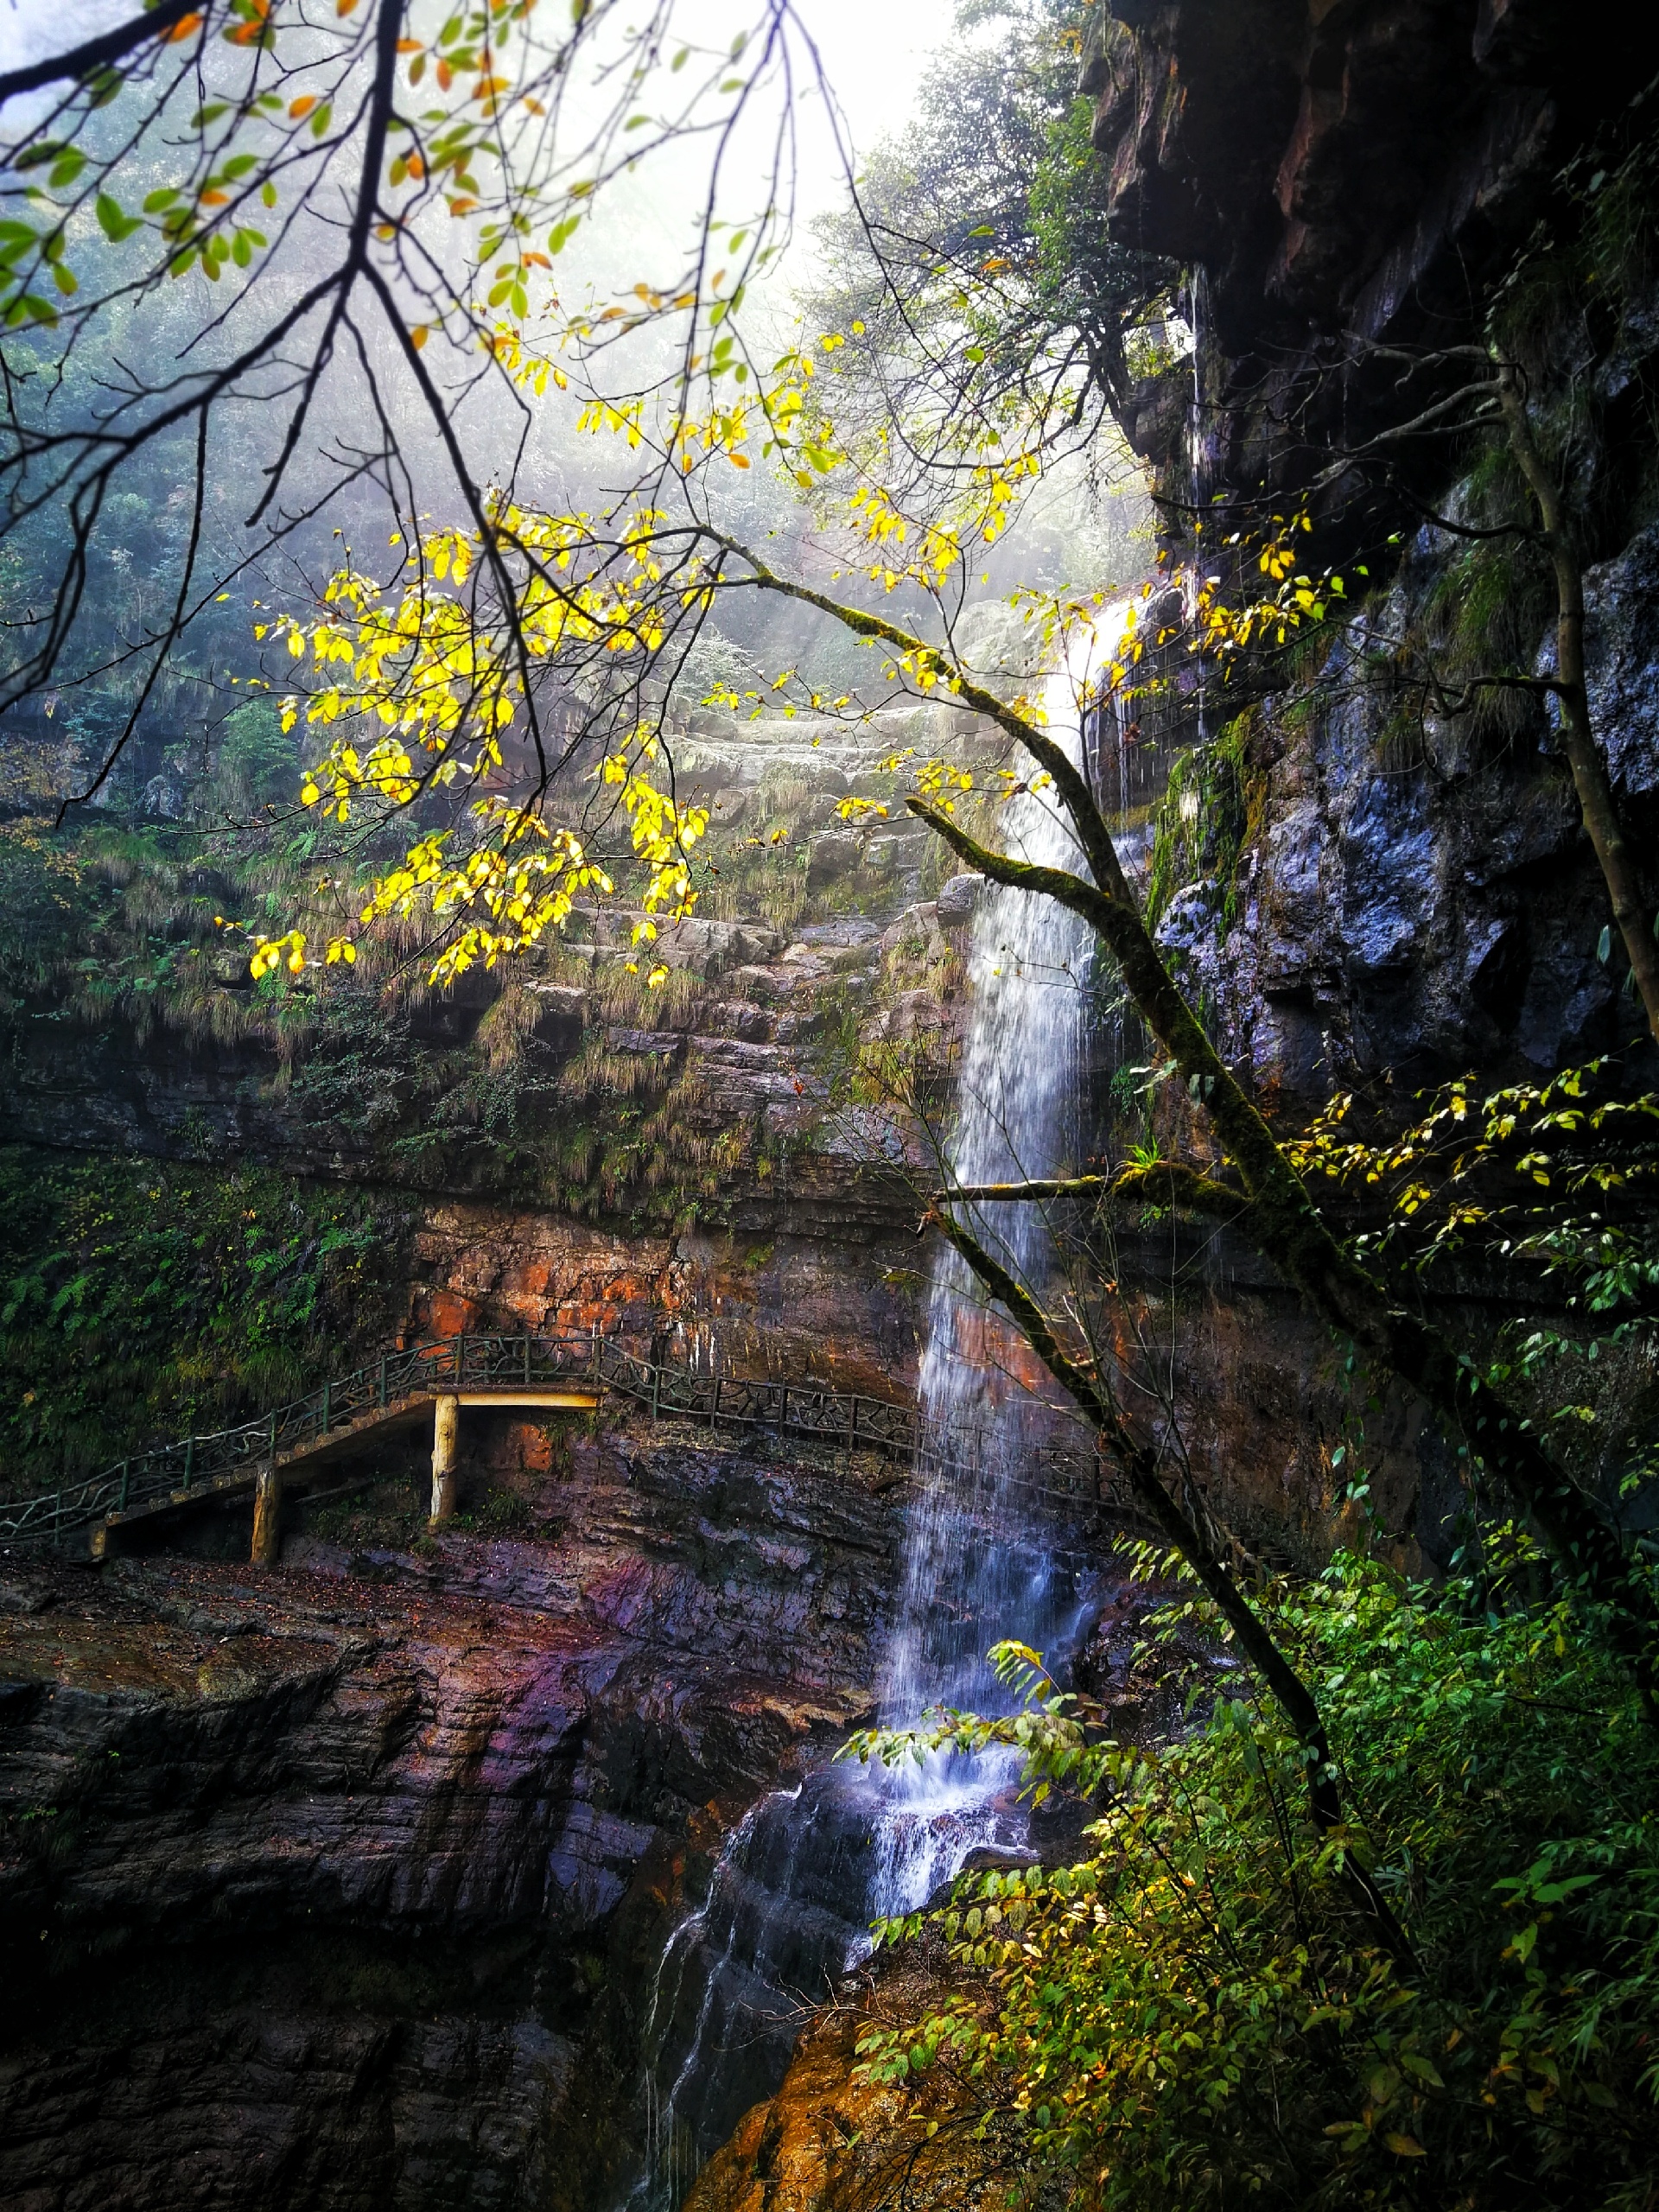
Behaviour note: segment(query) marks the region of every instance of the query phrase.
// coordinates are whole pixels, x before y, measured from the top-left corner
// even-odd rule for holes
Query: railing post
[[[274,1408],[269,1420],[266,1458],[256,1474],[253,1530],[250,1562],[259,1567],[275,1566],[279,1553],[282,1500],[282,1479],[277,1460],[277,1412]]]
[[[331,1384],[326,1380],[321,1389],[321,1433],[326,1439],[330,1425],[330,1410]]]
[[[662,1370],[661,1362],[652,1362],[652,1385],[651,1414],[654,1421],[658,1416]]]
[[[592,1379],[596,1387],[601,1378],[601,1339],[600,1325],[596,1320],[592,1325]]]
[[[455,1468],[458,1453],[459,1396],[454,1395],[439,1395],[435,1402],[431,1494],[429,1520],[433,1526],[453,1516],[455,1503]]]
[[[850,1409],[848,1440],[848,1447],[850,1452],[856,1448],[859,1399],[856,1392],[850,1395]]]
[[[186,1440],[183,1487],[188,1492],[191,1487],[193,1476],[194,1437],[191,1436]],[[126,1482],[125,1472],[124,1468],[122,1504],[125,1504]]]
[[[53,1541],[54,1547],[60,1543],[63,1503],[63,1490],[60,1485],[55,1495],[54,1516]]]
[[[531,1337],[527,1332],[524,1338],[523,1373],[524,1387],[528,1389],[531,1377]]]
[[[385,1356],[382,1355],[379,1361],[378,1382],[378,1403],[380,1409],[384,1411],[387,1403],[387,1361]]]
[[[124,1511],[128,1502],[130,1465],[130,1459],[123,1461],[118,1510]]]
[[[458,1388],[464,1384],[466,1370],[467,1332],[462,1331],[456,1340],[455,1365],[455,1381]]]
[[[709,1417],[709,1425],[712,1430],[718,1420],[721,1397],[721,1378],[717,1374],[714,1380],[714,1387]]]
[[[778,1426],[780,1434],[785,1432],[787,1427],[788,1414],[789,1385],[785,1382],[781,1386]]]

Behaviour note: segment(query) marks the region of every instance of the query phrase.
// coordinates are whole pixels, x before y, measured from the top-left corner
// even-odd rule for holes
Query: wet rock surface
[[[945,1994],[942,1985],[919,1971],[882,1978],[879,2012],[868,1993],[850,1989],[842,2001],[820,2016],[803,2037],[781,2090],[746,2113],[728,2142],[705,2167],[686,2201],[686,2212],[821,2212],[821,2208],[873,2208],[899,2201],[919,2212],[981,2212],[1004,2201],[1008,2185],[996,2142],[974,2139],[970,2101],[936,2068],[921,2086],[877,2087],[855,2080],[857,2038],[876,2016],[914,2017]]]
[[[10,2004],[0,2031],[0,2202],[31,2207],[414,2207],[597,2202],[607,2159],[623,2152],[616,2102],[632,2070],[639,1996],[677,1900],[732,1820],[775,1780],[817,1764],[867,1709],[892,1569],[898,1503],[866,1469],[628,1441],[581,1444],[529,1490],[547,1537],[447,1537],[416,1554],[306,1538],[274,1573],[181,1558],[116,1561],[101,1573],[7,1564],[0,1632],[1,1915]]]

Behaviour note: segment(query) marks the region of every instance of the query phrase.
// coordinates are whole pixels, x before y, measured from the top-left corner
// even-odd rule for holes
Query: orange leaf
[[[396,50],[399,54],[418,54],[424,51],[424,43],[406,38],[399,40],[397,43]]]
[[[440,58],[436,65],[436,75],[441,88],[448,92],[453,83],[453,72],[447,60]]]
[[[200,204],[205,207],[223,206],[228,204],[229,194],[216,189],[203,192],[200,196]]]
[[[191,36],[202,27],[203,16],[199,13],[191,13],[182,17],[167,34],[165,42],[170,43],[181,41]]]
[[[410,176],[418,181],[424,176],[424,167],[423,158],[418,152],[413,151],[407,156],[407,170]]]
[[[301,120],[317,105],[317,95],[307,95],[295,99],[289,105],[288,111],[290,119]]]
[[[411,342],[416,350],[423,348],[429,334],[428,326],[423,325],[415,327],[410,334]]]
[[[353,13],[359,3],[359,0],[337,0],[337,14],[341,19]]]

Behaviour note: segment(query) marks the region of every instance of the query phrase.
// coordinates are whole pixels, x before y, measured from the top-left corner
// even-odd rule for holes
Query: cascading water
[[[995,1711],[1002,1695],[982,1656],[988,1640],[1001,1635],[1051,1649],[1077,1594],[1024,1508],[1021,1478],[1041,1428],[1052,1416],[1010,1365],[1015,1340],[988,1319],[967,1263],[944,1245],[933,1268],[919,1394],[931,1446],[907,1530],[899,1617],[890,1651],[883,1718],[899,1726],[940,1703]],[[969,1186],[1054,1176],[1073,1164],[1079,1147],[1088,926],[1052,899],[1001,887],[985,896],[976,917],[970,963],[973,1018],[961,1063],[957,1111],[947,1164],[952,1183]],[[1024,1825],[1009,1796],[1016,1762],[1007,1757],[937,1756],[887,1777],[878,1828],[872,1915],[913,1911],[979,1847],[1020,1843]],[[1026,1203],[979,1202],[967,1215],[981,1243],[1039,1296],[1053,1255],[1042,1211]],[[1005,849],[1031,862],[1082,873],[1085,864],[1054,792],[1023,791],[1003,810]],[[1048,730],[1082,762],[1077,701],[1089,671],[1084,645],[1047,678],[1043,703]]]
[[[732,1834],[714,1871],[708,1897],[670,1937],[651,1995],[645,2036],[646,2164],[629,2198],[630,2212],[672,2212],[702,2161],[728,2137],[744,2110],[779,2082],[802,2019],[844,1967],[868,1950],[868,1920],[917,1910],[980,1848],[1020,1849],[1027,1834],[1011,1758],[938,1756],[892,1772],[832,1768],[762,1801]],[[1079,1592],[1033,1521],[1021,1476],[1052,1414],[1018,1372],[1015,1339],[988,1319],[963,1262],[943,1247],[931,1285],[919,1397],[931,1443],[906,1531],[898,1618],[889,1650],[882,1718],[900,1726],[944,1702],[994,1710],[1000,1694],[982,1655],[993,1638],[1009,1635],[1048,1649],[1063,1637]],[[976,916],[970,960],[973,1017],[961,1065],[958,1108],[947,1166],[954,1182],[969,1185],[1063,1173],[1079,1150],[1088,929],[1054,901],[1004,887],[985,897]],[[1040,1209],[1002,1201],[974,1208],[975,1232],[1020,1280],[1040,1293],[1052,1255]],[[1001,816],[1007,849],[1033,862],[1080,870],[1083,861],[1052,789],[1017,795]],[[1082,760],[1077,702],[1089,668],[1081,646],[1046,681],[1043,704],[1050,733]]]

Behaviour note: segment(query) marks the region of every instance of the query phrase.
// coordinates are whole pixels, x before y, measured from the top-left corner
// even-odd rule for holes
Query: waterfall
[[[940,1704],[995,1711],[1005,1700],[982,1656],[988,1642],[1005,1636],[1050,1649],[1074,1595],[1031,1518],[1020,1483],[1049,1413],[1029,1387],[1035,1362],[1009,1325],[993,1322],[964,1260],[941,1243],[931,1282],[918,1395],[931,1443],[907,1529],[898,1620],[889,1654],[883,1718],[899,1726]],[[972,1016],[961,1060],[957,1114],[947,1162],[950,1182],[963,1186],[1050,1177],[1075,1169],[1080,1139],[1086,977],[1091,944],[1086,923],[1051,899],[1007,887],[984,895],[976,918],[969,965]],[[1020,1845],[1025,1826],[1012,1797],[1018,1763],[1010,1756],[936,1756],[887,1777],[878,1824],[872,1915],[913,1911],[978,1848]],[[980,1202],[963,1212],[980,1243],[1039,1298],[1054,1255],[1042,1210],[1027,1203]],[[1035,863],[1084,873],[1083,857],[1053,791],[1020,792],[1001,817],[1005,850]],[[1046,725],[1078,766],[1084,758],[1077,700],[1087,681],[1091,639],[1079,641],[1045,683]]]
[[[834,1767],[762,1801],[727,1840],[706,1897],[671,1936],[651,1993],[644,2039],[646,2164],[629,2197],[629,2212],[674,2212],[695,2174],[751,2104],[779,2085],[804,2016],[845,1967],[868,1951],[871,1918],[918,1910],[981,1848],[1020,1852],[1027,1835],[1013,1755],[937,1756],[893,1772]],[[994,1709],[999,1693],[982,1652],[1003,1635],[1052,1648],[1078,1599],[1072,1577],[1058,1565],[1020,1479],[1054,1411],[1032,1387],[1035,1363],[1012,1328],[988,1316],[963,1262],[942,1243],[930,1287],[919,1393],[931,1443],[908,1524],[881,1707],[888,1725],[908,1724],[942,1702]],[[946,1166],[958,1185],[1050,1176],[1073,1167],[1080,1144],[1089,931],[1076,916],[1041,896],[999,888],[981,900],[969,958],[972,1015],[961,1059],[958,1101]],[[1002,1201],[973,1207],[975,1233],[1016,1276],[1040,1295],[1054,1257],[1040,1208]],[[1025,790],[1005,806],[1000,827],[1007,850],[1033,862],[1081,870],[1083,860],[1052,790]],[[1042,703],[1049,732],[1082,763],[1078,701],[1088,677],[1092,637],[1046,680]]]

